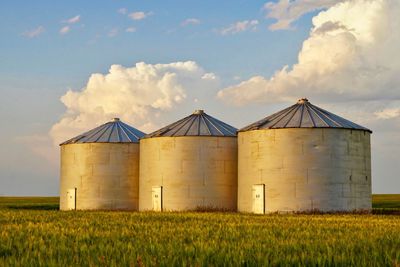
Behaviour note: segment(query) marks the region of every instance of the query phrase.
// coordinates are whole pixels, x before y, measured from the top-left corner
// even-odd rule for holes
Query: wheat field
[[[96,211],[80,211],[64,212],[58,211],[58,198],[0,198],[0,266],[242,266],[397,266],[400,262],[400,195],[376,195],[374,199],[374,214],[281,214],[259,215],[232,213],[205,212],[193,213],[172,213]]]

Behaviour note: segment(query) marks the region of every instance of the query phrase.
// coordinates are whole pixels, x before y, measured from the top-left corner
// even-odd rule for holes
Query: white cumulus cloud
[[[378,118],[383,119],[391,119],[400,117],[400,108],[385,108],[385,109],[378,111],[375,112],[375,114]]]
[[[197,91],[203,90],[215,85],[211,79],[216,76],[211,73],[207,73],[193,61],[164,64],[148,64],[141,62],[132,67],[125,67],[113,64],[107,74],[92,74],[84,88],[77,91],[69,90],[60,99],[67,109],[62,118],[50,129],[50,135],[57,144],[89,129],[105,122],[114,117],[119,117],[124,121],[143,131],[148,132],[154,130],[162,116],[176,107],[183,104],[185,99],[191,96],[196,97]]]
[[[256,76],[240,83],[221,90],[218,94],[219,98],[232,103],[240,105],[257,102],[293,101],[302,96],[309,96],[313,99],[328,101],[358,100],[362,101],[382,99],[400,99],[400,62],[397,56],[400,43],[400,2],[395,0],[350,0],[339,3],[325,11],[321,12],[313,18],[313,27],[308,38],[304,42],[301,50],[298,55],[298,62],[291,66],[285,66],[270,77]]]
[[[205,73],[201,78],[205,80],[213,80],[217,79],[217,76],[213,73]]]
[[[258,20],[246,20],[242,21],[239,21],[225,28],[222,28],[219,32],[221,33],[219,34],[225,35],[234,34],[250,30],[251,31],[253,31],[257,29],[257,25],[259,24]]]
[[[344,0],[280,0],[277,2],[267,2],[263,8],[266,12],[266,17],[276,19],[275,23],[269,26],[269,30],[277,30],[292,29],[292,23],[298,19],[305,14],[314,11],[330,7]]]

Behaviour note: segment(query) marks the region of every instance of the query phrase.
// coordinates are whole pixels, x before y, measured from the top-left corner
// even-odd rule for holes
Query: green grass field
[[[0,198],[0,266],[170,266],[239,266],[259,266],[263,265],[282,266],[333,266],[400,266],[400,195],[374,195],[373,200],[374,211],[380,213],[385,209],[387,214],[342,214],[306,215],[287,214],[257,215],[230,213],[158,213],[118,212],[85,212],[81,211],[65,212],[58,211],[58,198],[20,198],[4,197]]]

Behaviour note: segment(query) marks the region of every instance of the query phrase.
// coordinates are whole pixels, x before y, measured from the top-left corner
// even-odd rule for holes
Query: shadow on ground
[[[14,210],[57,210],[59,209],[59,205],[57,204],[50,205],[48,204],[45,204],[41,205],[7,205],[6,208]]]

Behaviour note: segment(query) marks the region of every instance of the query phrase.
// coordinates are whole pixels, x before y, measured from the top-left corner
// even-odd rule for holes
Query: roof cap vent
[[[193,114],[199,115],[204,113],[204,110],[198,109],[200,110],[195,110]]]
[[[116,122],[121,120],[118,118],[114,118],[113,117],[112,122]]]
[[[304,104],[308,102],[309,102],[307,98],[302,98],[298,100],[297,103],[298,104]]]

